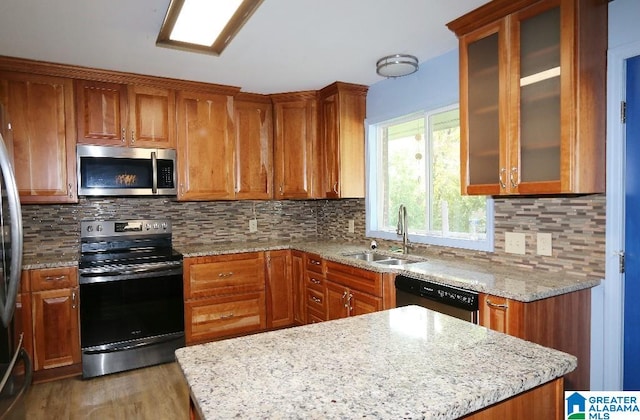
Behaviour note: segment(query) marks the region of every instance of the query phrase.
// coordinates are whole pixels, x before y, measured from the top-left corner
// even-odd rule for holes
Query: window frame
[[[366,138],[366,160],[365,164],[366,178],[366,191],[365,206],[366,236],[372,238],[398,241],[402,239],[395,232],[375,229],[382,215],[378,214],[376,204],[380,198],[377,186],[380,185],[377,168],[381,165],[382,153],[378,153],[382,143],[378,136],[378,127],[383,124],[409,117],[412,115],[423,114],[428,125],[429,116],[454,109],[459,109],[459,104],[455,103],[446,106],[442,106],[427,110],[423,109],[394,116],[386,116],[376,119],[369,119],[365,120]],[[474,240],[472,239],[447,237],[429,234],[408,233],[408,238],[412,243],[490,252],[494,252],[494,201],[492,196],[486,196],[486,238]],[[431,142],[431,128],[427,127],[429,132],[426,136]]]

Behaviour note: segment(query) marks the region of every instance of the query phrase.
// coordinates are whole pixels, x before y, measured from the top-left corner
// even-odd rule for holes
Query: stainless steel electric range
[[[175,359],[174,350],[185,345],[184,333],[183,286],[182,273],[183,269],[182,256],[172,248],[171,222],[167,220],[130,220],[126,221],[81,221],[81,252],[79,270],[81,338],[83,377],[88,378],[171,361]]]

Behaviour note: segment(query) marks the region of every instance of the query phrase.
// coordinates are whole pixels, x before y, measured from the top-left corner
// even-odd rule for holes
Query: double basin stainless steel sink
[[[419,261],[415,261],[397,257],[374,252],[359,252],[357,253],[344,254],[345,257],[350,257],[359,260],[383,265],[396,266],[405,265],[415,263]]]

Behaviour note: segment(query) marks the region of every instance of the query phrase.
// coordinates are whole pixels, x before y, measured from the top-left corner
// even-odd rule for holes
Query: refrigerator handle
[[[14,174],[7,150],[1,134],[0,135],[0,170],[4,179],[7,197],[7,202],[10,219],[11,251],[10,255],[11,259],[9,269],[9,278],[6,292],[0,301],[0,317],[5,328],[8,327],[12,319],[15,308],[16,299],[20,282],[22,267],[23,237],[21,210],[18,192]]]

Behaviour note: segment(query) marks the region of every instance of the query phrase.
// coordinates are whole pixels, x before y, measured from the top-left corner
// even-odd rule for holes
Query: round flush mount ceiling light
[[[418,71],[418,60],[416,56],[405,54],[396,54],[394,55],[387,56],[378,60],[376,64],[376,72],[381,76],[390,78],[394,78],[408,75]]]

